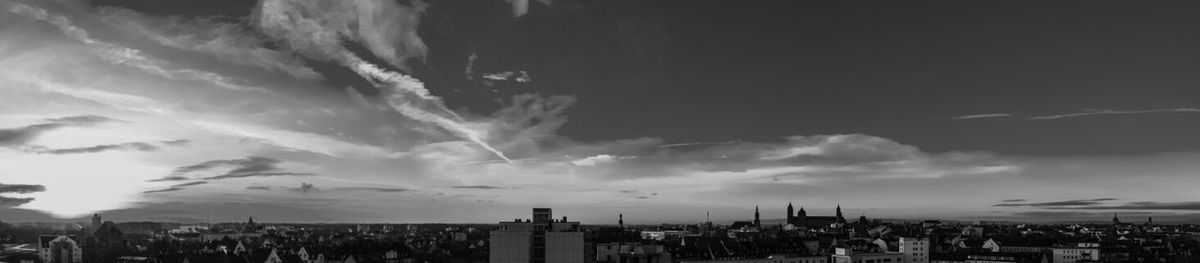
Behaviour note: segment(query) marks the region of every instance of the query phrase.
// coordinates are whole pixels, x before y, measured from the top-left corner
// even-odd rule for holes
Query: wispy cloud
[[[28,197],[20,198],[0,196],[0,207],[17,206],[32,202],[35,198]]]
[[[196,182],[191,182],[173,185],[167,188],[155,190],[144,191],[143,193],[146,194],[156,193],[171,192],[182,190],[188,187],[205,184],[209,182],[203,181],[194,181]]]
[[[1118,205],[1090,206],[1076,207],[1060,207],[1055,209],[1071,209],[1094,210],[1200,210],[1200,201],[1189,201],[1187,202],[1134,202]]]
[[[41,154],[72,154],[93,153],[111,151],[141,151],[146,152],[153,151],[157,151],[161,149],[159,146],[145,142],[130,142],[128,143],[101,145],[87,147],[52,149],[40,146],[29,147],[26,151]],[[188,144],[191,141],[185,140],[174,140],[170,141],[162,141],[158,143],[164,146],[180,146]]]
[[[460,189],[475,189],[488,190],[503,189],[502,187],[483,185],[463,185],[461,186],[454,186],[451,188]]]
[[[0,194],[11,193],[24,194],[29,193],[42,192],[46,190],[46,187],[42,185],[18,184],[6,184],[0,183]]]
[[[191,69],[173,69],[168,62],[146,55],[140,50],[125,47],[93,38],[86,30],[74,24],[68,17],[54,14],[37,7],[21,4],[16,4],[11,6],[7,12],[18,14],[49,23],[59,28],[64,34],[84,43],[95,50],[101,57],[115,64],[120,64],[140,69],[149,73],[176,80],[186,80],[205,81],[220,87],[232,90],[245,91],[251,90],[266,91],[261,89],[243,86],[235,83],[233,79],[216,73]]]
[[[176,168],[169,176],[150,181],[173,181],[191,179],[188,175],[194,173],[218,169],[224,169],[228,168],[228,170],[218,175],[197,178],[203,180],[215,180],[239,178],[256,177],[293,176],[314,176],[317,174],[302,172],[291,172],[283,170],[277,166],[283,162],[277,159],[257,156],[252,156],[242,159],[215,160],[207,161],[200,163]]]
[[[1032,203],[1010,203],[1015,201],[1004,201],[1009,203],[1004,203],[993,205],[999,207],[1040,207],[1045,208],[1068,207],[1091,206],[1099,205],[1103,204],[1107,201],[1119,200],[1115,198],[1097,198],[1095,199],[1086,199],[1072,200],[1048,202]],[[1024,200],[1022,199],[1013,199],[1016,200]]]
[[[1027,118],[1030,120],[1048,120],[1070,118],[1097,115],[1110,115],[1133,114],[1164,113],[1200,113],[1200,109],[1196,108],[1165,108],[1161,109],[1131,110],[1117,110],[1095,109],[1089,109],[1079,113],[1073,113],[1050,115],[1036,116]]]
[[[35,139],[43,133],[64,127],[83,126],[108,122],[117,121],[113,119],[105,117],[92,115],[81,115],[77,116],[70,116],[66,117],[45,119],[43,123],[34,124],[18,128],[0,129],[0,146],[13,146],[25,144]]]
[[[250,190],[269,191],[271,190],[271,187],[263,186],[249,186],[244,189]]]
[[[1013,116],[1012,114],[1002,113],[990,113],[986,114],[978,114],[966,115],[954,117],[951,119],[959,120],[972,119],[995,118],[1009,117]]]

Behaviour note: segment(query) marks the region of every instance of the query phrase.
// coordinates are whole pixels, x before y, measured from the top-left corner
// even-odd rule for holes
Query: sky
[[[838,204],[849,217],[1044,222],[1109,220],[1115,213],[1125,221],[1192,222],[1200,221],[1200,139],[1200,74],[1200,36],[1196,2],[1148,3],[1108,1],[960,1],[921,5],[883,1],[633,1],[509,0],[469,1],[143,0],[0,0],[0,221],[71,221],[96,213],[117,221],[229,222],[252,217],[261,222],[437,222],[488,223],[529,217],[531,207],[551,207],[559,215],[590,224],[615,224],[618,213],[629,223],[701,223],[709,212],[715,222],[750,219],[757,205],[765,219],[784,218],[788,202],[815,215],[831,215]]]

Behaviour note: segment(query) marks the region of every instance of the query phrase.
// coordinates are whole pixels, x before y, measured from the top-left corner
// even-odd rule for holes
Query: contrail
[[[384,70],[346,51],[342,56],[346,64],[355,72],[366,78],[371,79],[377,82],[377,87],[384,91],[387,103],[394,109],[404,115],[417,120],[435,124],[469,140],[499,157],[507,162],[512,163],[512,160],[483,140],[484,135],[478,131],[465,126],[461,122],[462,118],[446,107],[442,99],[431,94],[424,86],[423,82],[410,76],[394,72]],[[437,107],[451,115],[454,119],[447,118],[424,110],[415,104],[423,101],[413,101],[408,95],[413,95]]]
[[[358,0],[320,1],[286,0],[263,0],[255,11],[255,22],[262,33],[284,42],[286,47],[309,58],[334,62],[347,67],[382,90],[388,105],[402,115],[415,120],[435,125],[476,144],[506,161],[511,162],[509,158],[486,142],[488,130],[469,126],[476,123],[467,121],[446,106],[442,99],[430,93],[421,81],[409,75],[387,69],[367,61],[344,46],[344,41],[353,41],[363,45],[373,54],[393,66],[403,69],[405,58],[422,58],[427,49],[415,32],[425,5],[422,1],[414,1],[412,5],[406,6],[390,1]]]

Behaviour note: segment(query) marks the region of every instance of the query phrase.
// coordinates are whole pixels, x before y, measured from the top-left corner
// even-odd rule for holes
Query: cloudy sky
[[[1114,212],[1133,222],[1153,215],[1157,221],[1200,220],[1200,139],[1200,49],[1198,2],[1155,3],[1090,1],[960,2],[927,5],[850,1],[770,1],[734,4],[728,1],[584,1],[552,0],[437,1],[157,0],[34,1],[0,0],[0,221],[73,220],[97,212],[112,220],[231,221],[252,217],[271,222],[493,222],[528,216],[530,207],[553,207],[557,214],[594,224],[614,223],[619,212],[632,223],[699,222],[709,210],[715,222],[749,218],[758,205],[766,218],[782,218],[788,201],[818,216],[840,204],[848,215],[876,218],[1043,221],[1110,219]]]

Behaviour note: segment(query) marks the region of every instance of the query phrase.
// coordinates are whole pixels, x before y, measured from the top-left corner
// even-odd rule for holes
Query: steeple
[[[756,205],[754,217],[755,215],[754,223],[755,227],[761,227],[760,215],[758,205],[757,207]]]
[[[624,214],[619,214],[619,220],[618,222],[620,227],[623,228],[624,228],[623,215]]]
[[[1117,216],[1117,212],[1116,214],[1114,211],[1112,220],[1113,224],[1120,224],[1120,222]]]
[[[1153,224],[1153,220],[1152,216],[1148,216],[1147,220],[1147,224]]]
[[[787,216],[786,216],[788,223],[792,223],[793,219],[794,211],[794,209],[791,202],[790,201],[787,207]]]
[[[840,223],[845,224],[846,222],[841,209],[840,204],[838,204],[836,208],[836,216],[835,216],[838,223]]]
[[[797,216],[802,218],[807,216],[807,214],[804,208],[802,207],[800,207],[800,209],[797,215]]]

